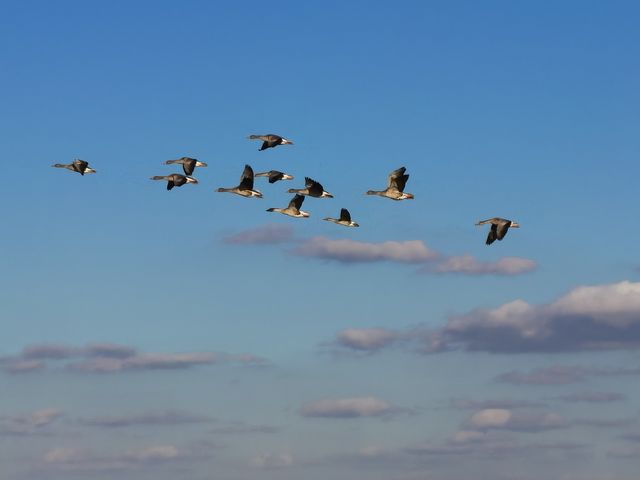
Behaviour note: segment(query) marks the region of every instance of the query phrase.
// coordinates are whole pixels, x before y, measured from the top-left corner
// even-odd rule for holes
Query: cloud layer
[[[619,350],[636,350],[640,348],[640,283],[624,281],[618,283],[595,286],[581,286],[547,304],[532,305],[522,300],[515,300],[493,309],[478,309],[465,314],[450,317],[444,326],[436,329],[416,328],[399,331],[380,329],[345,329],[336,336],[334,344],[341,348],[354,351],[375,351],[401,343],[404,347],[428,353],[452,350],[479,351],[494,353],[540,353]],[[569,383],[579,381],[585,372],[576,369],[537,373],[542,374],[550,373],[553,379],[522,379],[521,383],[533,382],[544,383],[548,382]],[[518,381],[514,373],[511,380],[514,384]],[[625,373],[633,374],[636,369],[631,369]]]
[[[254,365],[265,365],[267,361],[259,357],[248,354],[232,354],[216,352],[154,353],[138,352],[135,348],[116,344],[93,344],[80,348],[55,344],[41,344],[27,346],[17,355],[0,358],[0,364],[6,372],[16,374],[27,373],[44,369],[49,365],[62,365],[65,370],[86,373],[116,373],[129,371],[186,369],[200,365],[225,364]]]
[[[315,237],[305,241],[292,251],[293,253],[300,256],[317,258],[345,263],[357,263],[385,261],[412,264],[421,263],[437,258],[438,254],[427,247],[425,243],[419,240],[401,241],[390,241],[379,243],[360,242],[348,239],[335,240],[324,237]]]
[[[389,403],[375,397],[356,397],[354,398],[332,399],[325,399],[311,402],[303,406],[300,410],[301,415],[308,417],[335,418],[345,418],[372,417],[388,415],[399,410]]]

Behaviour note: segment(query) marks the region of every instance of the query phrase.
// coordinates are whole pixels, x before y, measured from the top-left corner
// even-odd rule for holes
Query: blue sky
[[[5,230],[0,238],[0,298],[4,331],[0,339],[0,462],[7,480],[71,478],[174,478],[250,480],[254,478],[417,479],[500,479],[628,480],[636,477],[633,462],[640,453],[639,405],[640,279],[637,241],[638,63],[637,4],[565,1],[555,5],[506,2],[283,2],[217,6],[209,2],[41,2],[3,3],[0,53],[3,148],[6,180],[1,192]],[[246,199],[214,190],[235,185],[246,163],[258,171],[278,169],[296,176],[290,183],[255,180],[265,199]],[[319,180],[335,199],[306,199],[307,220],[266,213],[268,207],[284,207],[305,176]],[[171,190],[148,178],[177,170],[164,160],[192,156],[209,164],[193,173],[200,183]],[[363,195],[366,190],[384,188],[388,172],[406,165],[413,200],[398,202]],[[522,226],[488,248],[484,243],[487,231],[473,223],[496,215],[517,220]],[[247,134],[281,134],[296,144],[259,152]],[[346,207],[361,227],[350,230],[319,220]],[[82,176],[49,165],[86,158],[98,174]]]

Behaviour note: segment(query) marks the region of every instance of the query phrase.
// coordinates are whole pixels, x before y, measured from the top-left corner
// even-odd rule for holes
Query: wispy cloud
[[[376,351],[389,346],[399,339],[401,335],[399,332],[383,328],[367,328],[363,329],[349,328],[338,333],[336,340],[337,345],[350,349],[369,352]]]
[[[115,344],[91,344],[85,347],[79,348],[62,345],[43,344],[27,346],[19,354],[2,358],[0,362],[6,372],[16,374],[26,373],[34,371],[44,370],[48,365],[61,365],[67,371],[87,373],[116,373],[128,371],[188,369],[199,365],[232,364],[250,366],[265,365],[269,363],[264,359],[250,354],[231,354],[219,352],[148,353],[139,352],[133,347]]]
[[[582,382],[592,376],[610,376],[633,375],[640,375],[640,368],[610,367],[592,367],[570,366],[555,365],[553,366],[538,368],[527,372],[513,371],[507,372],[496,377],[496,381],[520,385],[564,385]]]
[[[250,464],[256,467],[263,468],[283,468],[292,466],[294,463],[294,458],[289,452],[279,453],[270,452],[257,455],[251,459]]]
[[[45,434],[49,433],[48,427],[62,417],[62,412],[56,409],[51,408],[21,414],[0,416],[0,436],[16,436]]]
[[[385,401],[377,398],[369,396],[370,397],[360,397],[336,399],[326,399],[314,401],[306,404],[300,409],[301,415],[307,417],[334,418],[339,418],[378,417],[398,413],[400,409]]]
[[[478,411],[471,416],[467,423],[473,428],[481,431],[484,430],[499,429],[522,432],[537,432],[550,429],[567,428],[571,423],[556,412],[523,412],[502,408],[492,408]]]
[[[169,463],[192,461],[201,457],[195,449],[187,448],[179,448],[170,444],[154,445],[136,449],[131,449],[119,454],[98,454],[84,448],[66,447],[59,447],[51,449],[45,452],[40,463],[40,470],[58,472],[78,472],[88,473],[122,471],[136,469],[142,466],[146,467],[163,466]]]
[[[397,241],[390,241],[379,243],[362,242],[348,239],[335,240],[324,237],[315,237],[305,241],[293,250],[295,255],[336,261],[342,263],[363,263],[384,261],[409,264],[418,264],[437,258],[438,254],[432,250],[421,240]]]
[[[286,243],[292,241],[294,237],[294,232],[292,227],[287,225],[271,224],[245,230],[223,238],[223,243],[234,245],[269,245]]]
[[[462,410],[474,410],[497,409],[511,409],[541,407],[545,407],[545,403],[525,400],[509,399],[494,399],[478,400],[458,398],[451,400],[451,407]]]
[[[180,411],[175,411],[171,410],[162,412],[151,412],[119,416],[98,416],[78,419],[78,423],[87,426],[106,428],[124,428],[138,426],[170,426],[183,424],[202,423],[207,423],[213,421],[211,417]]]
[[[626,399],[625,395],[619,393],[607,392],[581,392],[554,397],[556,399],[569,403],[609,403],[622,401]]]
[[[537,267],[536,262],[532,260],[518,257],[505,257],[496,261],[480,261],[476,258],[470,255],[463,255],[461,256],[451,256],[442,261],[432,265],[427,265],[420,270],[421,273],[452,274],[459,274],[475,276],[480,275],[489,275],[512,276],[534,271]]]

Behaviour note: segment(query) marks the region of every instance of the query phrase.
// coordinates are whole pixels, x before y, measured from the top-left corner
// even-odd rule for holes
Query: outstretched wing
[[[351,218],[350,214],[348,210],[344,208],[342,208],[340,214],[340,221],[351,222]]]
[[[486,245],[490,245],[496,240],[497,236],[497,225],[493,224],[492,224],[488,235],[486,241]]]
[[[388,175],[388,180],[387,187],[390,187],[395,186],[396,179],[399,177],[403,176],[406,169],[405,167],[400,167],[400,168],[393,171]],[[406,184],[406,179],[405,182]]]
[[[171,190],[175,185],[173,181],[171,180],[169,180],[167,184],[167,190]]]
[[[252,190],[254,183],[254,174],[253,170],[249,165],[245,165],[240,181],[239,188],[247,190]]]
[[[496,227],[496,236],[499,241],[503,239],[512,223],[511,221],[503,221],[496,226],[494,225]]]
[[[314,180],[308,177],[305,177],[305,187],[307,187],[310,196],[318,197],[321,196],[324,190],[322,185]]]
[[[269,172],[269,183],[274,183],[282,179],[283,177],[283,173],[278,171],[272,170],[274,171]]]
[[[404,188],[409,177],[408,173],[395,178],[392,183],[394,184],[398,191],[403,192]]]
[[[300,209],[304,201],[304,196],[297,193],[289,203],[288,207],[290,208],[294,208],[298,211]]]
[[[196,160],[194,159],[188,158],[184,158],[182,164],[184,173],[189,176],[193,174],[195,168]]]

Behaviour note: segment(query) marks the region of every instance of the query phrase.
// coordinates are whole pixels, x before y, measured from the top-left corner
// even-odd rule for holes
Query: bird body
[[[404,189],[410,175],[405,174],[406,168],[402,167],[390,173],[388,177],[387,187],[385,190],[379,191],[370,190],[365,193],[368,195],[376,195],[392,199],[398,201],[408,199],[414,199],[414,195],[409,193],[404,193]]]
[[[184,173],[189,176],[193,174],[195,167],[205,167],[209,166],[203,162],[201,162],[196,159],[188,157],[182,157],[175,160],[168,160],[164,163],[167,165],[172,164],[181,164],[183,168]]]
[[[300,210],[301,206],[304,201],[304,196],[297,194],[293,198],[289,203],[288,207],[283,209],[281,208],[271,208],[267,209],[268,212],[272,212],[281,213],[292,217],[301,218],[306,218],[311,215],[307,212]]]
[[[491,224],[490,230],[486,240],[486,245],[490,245],[496,240],[501,241],[505,236],[509,228],[518,228],[521,226],[516,222],[511,220],[505,219],[499,217],[495,217],[490,219],[479,221],[476,226],[487,224]]]
[[[287,193],[295,193],[301,195],[309,196],[319,198],[333,198],[333,195],[325,191],[322,185],[309,177],[305,177],[305,188],[301,189],[289,189]]]
[[[267,172],[255,173],[255,177],[269,177],[269,183],[274,183],[281,180],[291,180],[295,177],[276,170],[271,170]]]
[[[63,168],[79,173],[83,176],[86,174],[95,173],[97,172],[94,169],[88,166],[88,162],[80,159],[76,159],[70,164],[55,164],[51,167],[59,168]]]
[[[154,176],[150,178],[153,180],[167,180],[167,190],[171,190],[175,187],[179,187],[188,183],[192,183],[197,184],[198,182],[195,178],[175,173],[170,175],[160,176]]]
[[[359,227],[359,224],[351,220],[350,214],[348,210],[342,207],[340,214],[340,218],[339,219],[328,217],[323,219],[323,220],[332,222],[342,226],[351,227]]]
[[[253,170],[249,165],[245,165],[240,181],[240,183],[237,187],[229,188],[218,188],[216,192],[225,192],[234,193],[241,196],[246,197],[253,197],[262,198],[263,196],[261,192],[253,189],[254,181],[254,174]]]
[[[280,145],[292,145],[293,142],[282,137],[278,135],[272,134],[265,135],[250,135],[247,139],[254,140],[262,140],[263,142],[261,148],[260,147],[259,152],[268,148],[273,148]]]

